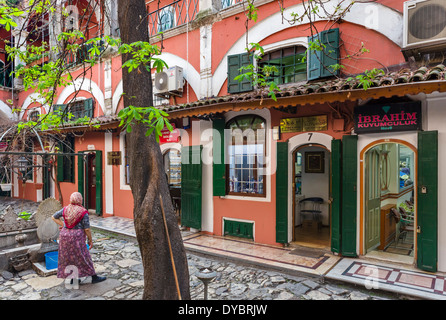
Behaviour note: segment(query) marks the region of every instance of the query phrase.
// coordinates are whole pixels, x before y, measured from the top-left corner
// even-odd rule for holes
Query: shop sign
[[[398,131],[421,130],[421,102],[409,102],[375,105],[367,105],[355,108],[354,113],[354,129],[356,133],[373,133],[394,131]]]
[[[111,151],[111,152],[107,152],[107,155],[108,165],[121,165],[122,161],[121,151]]]
[[[7,147],[8,147],[8,143],[6,142],[0,142],[0,152],[2,152],[6,151]]]
[[[320,131],[327,130],[327,115],[322,115],[318,116],[303,117],[295,118],[281,119],[280,124],[280,133],[295,132]]]
[[[180,141],[180,132],[175,126],[175,124],[171,124],[173,128],[173,130],[171,131],[166,127],[161,131],[160,142],[161,144],[166,143],[176,143]]]

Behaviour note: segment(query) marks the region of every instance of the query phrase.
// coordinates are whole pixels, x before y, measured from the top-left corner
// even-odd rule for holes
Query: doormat
[[[324,256],[325,252],[319,250],[307,248],[297,248],[289,252],[291,254],[305,257],[318,259]]]
[[[413,244],[409,244],[401,243],[395,246],[391,246],[387,247],[384,251],[390,253],[405,255],[411,255],[411,254],[413,250]]]

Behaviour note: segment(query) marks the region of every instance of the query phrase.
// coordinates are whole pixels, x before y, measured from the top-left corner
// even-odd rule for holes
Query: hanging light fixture
[[[29,167],[28,160],[23,156],[21,156],[17,161],[17,166],[20,173],[21,173],[23,182],[27,181],[26,180],[26,177],[27,171]]]

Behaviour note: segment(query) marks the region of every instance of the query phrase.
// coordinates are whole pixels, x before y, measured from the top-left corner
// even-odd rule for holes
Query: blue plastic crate
[[[46,269],[49,270],[56,269],[58,266],[58,251],[52,251],[54,252],[49,252],[45,254],[45,259]]]

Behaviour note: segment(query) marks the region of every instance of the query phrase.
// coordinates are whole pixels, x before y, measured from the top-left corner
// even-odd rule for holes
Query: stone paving
[[[0,300],[141,300],[143,290],[143,271],[139,248],[135,239],[97,231],[93,231],[94,246],[91,252],[95,267],[98,274],[107,276],[107,281],[91,285],[91,278],[85,278],[77,288],[71,286],[55,276],[41,277],[32,270],[28,270],[15,274],[6,271],[0,272]],[[348,285],[343,283],[322,282],[322,278],[307,276],[288,275],[276,270],[261,269],[253,266],[214,257],[206,257],[188,253],[188,261],[190,276],[190,287],[192,300],[204,300],[204,285],[195,275],[198,270],[205,267],[217,271],[217,276],[208,286],[208,300],[381,300],[412,299],[385,292],[365,290],[365,287]]]

